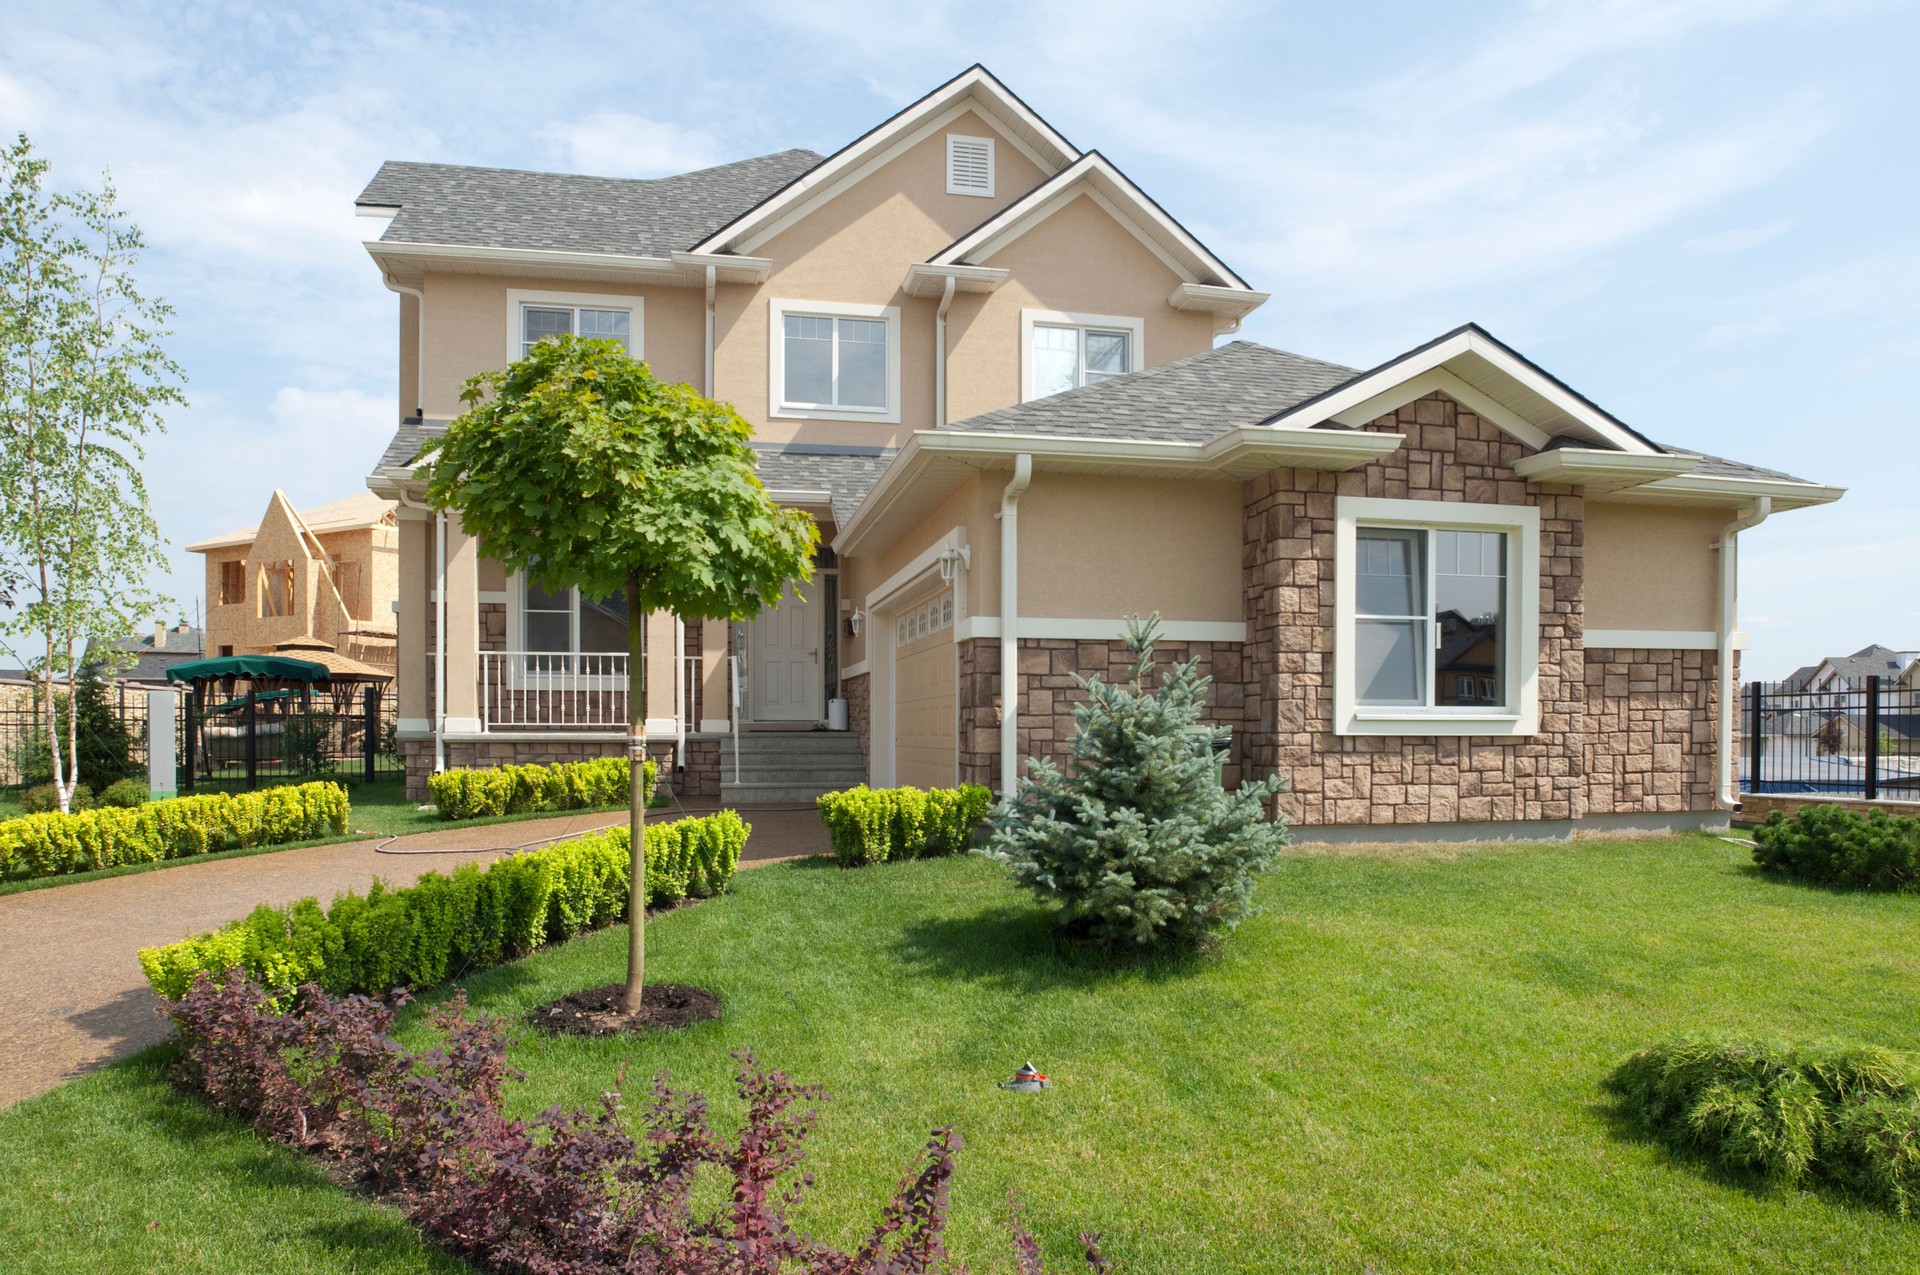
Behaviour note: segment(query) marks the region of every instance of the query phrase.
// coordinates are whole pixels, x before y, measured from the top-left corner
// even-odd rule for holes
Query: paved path
[[[376,876],[392,884],[410,883],[423,873],[470,861],[486,863],[525,843],[624,822],[624,812],[567,816],[408,835],[376,853],[374,840],[273,852],[0,896],[0,1108],[50,1088],[66,1079],[165,1039],[169,1030],[136,960],[138,948],[171,942],[239,918],[260,903],[282,904],[310,896],[327,901],[340,892],[365,889]],[[753,829],[744,857],[756,864],[828,851],[824,829],[812,808],[742,810]],[[674,818],[681,812],[655,811],[650,818]]]

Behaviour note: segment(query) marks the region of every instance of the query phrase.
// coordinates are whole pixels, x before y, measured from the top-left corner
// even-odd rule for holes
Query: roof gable
[[[696,244],[693,251],[701,253],[751,253],[775,235],[970,109],[1044,172],[1052,174],[1081,156],[1079,151],[985,68],[976,63],[786,184]]]

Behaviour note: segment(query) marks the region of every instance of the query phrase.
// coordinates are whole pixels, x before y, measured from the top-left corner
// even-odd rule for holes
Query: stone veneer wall
[[[1022,639],[1019,643],[1020,664],[1019,750],[1022,757],[1045,756],[1064,767],[1070,757],[1074,708],[1084,697],[1072,675],[1098,673],[1111,683],[1129,679],[1134,657],[1121,640]],[[1234,729],[1234,743],[1223,773],[1229,787],[1241,782],[1243,754],[1255,723],[1245,690],[1245,671],[1240,643],[1165,640],[1156,645],[1150,684],[1157,685],[1161,674],[1174,663],[1197,658],[1201,672],[1214,678],[1208,697],[1208,721]],[[979,639],[960,643],[961,733],[959,777],[964,781],[999,788],[999,730],[994,701],[998,692],[999,640]]]
[[[852,677],[842,677],[840,694],[848,700],[849,725],[858,738],[865,774],[872,776],[871,754],[871,674],[860,674]]]
[[[1906,799],[1866,801],[1862,798],[1823,794],[1742,794],[1736,820],[1743,824],[1758,824],[1777,811],[1793,818],[1809,806],[1836,805],[1863,813],[1879,810],[1890,816],[1920,817],[1920,801]]]
[[[1717,653],[1712,651],[1589,649],[1585,651],[1587,812],[1592,814],[1643,813],[1709,810],[1714,807],[1717,685]]]

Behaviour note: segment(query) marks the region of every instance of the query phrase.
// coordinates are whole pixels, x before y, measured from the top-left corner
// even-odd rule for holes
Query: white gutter
[[[947,315],[955,294],[957,281],[951,274],[945,277],[943,293],[936,313],[935,342],[935,428],[945,427],[947,421],[947,348],[946,329]]]
[[[1018,537],[1017,514],[1019,498],[1031,482],[1033,465],[1032,456],[1024,452],[1015,457],[1013,476],[1004,489],[999,516],[1001,523],[1001,623],[1000,650],[1002,709],[1000,725],[1001,799],[1010,802],[1016,793],[1018,774],[1017,741],[1019,696],[1018,685]]]
[[[1734,701],[1735,687],[1732,668],[1733,640],[1737,591],[1737,534],[1761,525],[1771,513],[1772,499],[1768,496],[1759,496],[1744,515],[1730,522],[1723,528],[1716,547],[1720,554],[1720,590],[1717,633],[1717,652],[1718,702],[1716,743],[1719,774],[1719,804],[1730,811],[1739,804],[1733,751]]]
[[[424,292],[418,288],[398,284],[389,272],[383,269],[382,278],[386,287],[396,293],[412,295],[417,301],[416,331],[418,346],[416,360],[416,416],[424,423],[425,339],[425,303]]]
[[[715,332],[715,296],[717,277],[717,268],[709,263],[705,268],[705,338],[704,395],[711,399],[714,394]]]

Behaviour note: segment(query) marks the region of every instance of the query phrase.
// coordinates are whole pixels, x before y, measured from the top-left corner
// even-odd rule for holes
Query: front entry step
[[[721,743],[722,803],[740,805],[809,803],[821,795],[866,783],[866,772],[857,737],[850,732],[794,731],[747,731],[738,740],[738,773],[736,777],[733,739]]]

